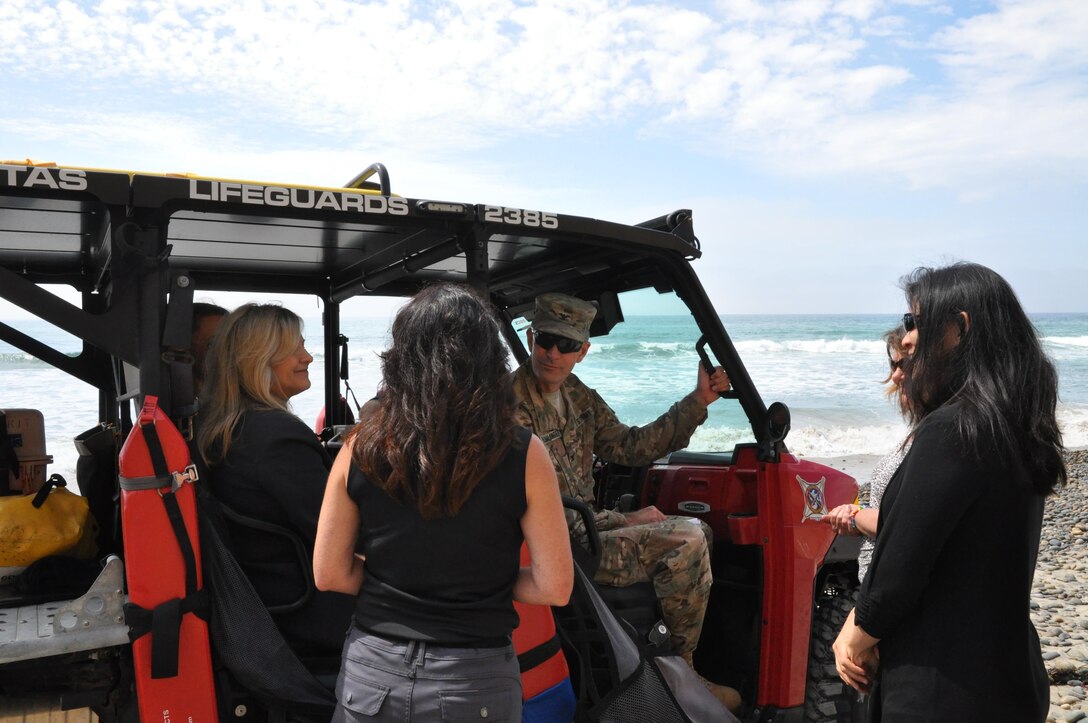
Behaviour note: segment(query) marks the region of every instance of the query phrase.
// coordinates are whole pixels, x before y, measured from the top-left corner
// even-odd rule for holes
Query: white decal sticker
[[[59,169],[60,187],[66,190],[86,190],[87,186],[86,171],[71,169]]]
[[[484,206],[484,221],[486,222],[553,229],[558,227],[558,218],[557,214],[530,210],[506,207]]]
[[[88,186],[85,171],[74,169],[56,169],[57,177],[53,176],[52,169],[43,167],[16,165],[0,165],[0,182],[9,186],[31,188],[47,188],[55,190],[70,190],[77,191],[86,190]]]
[[[802,489],[804,501],[804,505],[801,523],[809,520],[820,521],[828,511],[826,506],[825,489],[826,478],[822,477],[815,483],[806,482],[800,475],[796,475],[796,479]]]
[[[333,210],[372,214],[409,215],[407,199],[301,188],[290,188],[221,181],[189,179],[189,198],[195,200],[233,202],[274,207],[290,207],[302,209]]]

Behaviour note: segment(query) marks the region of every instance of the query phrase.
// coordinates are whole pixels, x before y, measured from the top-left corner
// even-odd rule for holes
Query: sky
[[[1088,312],[1088,231],[1088,3],[1081,0],[727,0],[699,3],[640,2],[633,0],[422,0],[234,0],[0,0],[0,160],[35,159],[71,166],[173,172],[296,184],[341,185],[375,160],[388,166],[394,192],[404,196],[513,206],[635,223],[682,208],[691,209],[704,254],[694,266],[720,313],[885,313],[903,310],[899,278],[915,267],[967,260],[989,265],[1010,280],[1029,312]]]

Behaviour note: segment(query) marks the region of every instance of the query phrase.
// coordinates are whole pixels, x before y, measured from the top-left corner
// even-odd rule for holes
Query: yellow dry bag
[[[54,474],[36,495],[0,496],[0,584],[11,582],[31,563],[51,555],[60,555],[82,559],[92,558],[97,552],[97,524],[90,513],[88,501],[83,497],[72,493],[63,487],[64,479]]]

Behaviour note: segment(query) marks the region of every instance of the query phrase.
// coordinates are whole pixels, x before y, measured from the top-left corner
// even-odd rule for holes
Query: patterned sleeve
[[[671,406],[668,411],[653,422],[641,427],[624,425],[595,390],[590,390],[596,413],[596,430],[594,452],[604,460],[630,466],[639,466],[647,464],[668,453],[686,447],[695,429],[707,419],[707,407],[692,393]]]

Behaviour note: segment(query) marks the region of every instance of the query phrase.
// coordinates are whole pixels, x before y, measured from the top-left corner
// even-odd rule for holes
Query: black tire
[[[864,723],[866,704],[858,700],[857,692],[842,682],[837,673],[832,646],[853,606],[857,588],[856,578],[850,581],[838,580],[838,584],[826,584],[819,592],[813,612],[809,657],[803,720],[809,723]]]
[[[114,649],[117,653],[115,657],[111,656],[110,663],[116,677],[106,696],[105,705],[92,705],[91,710],[98,716],[100,723],[139,723],[140,719],[132,657],[131,645]]]

